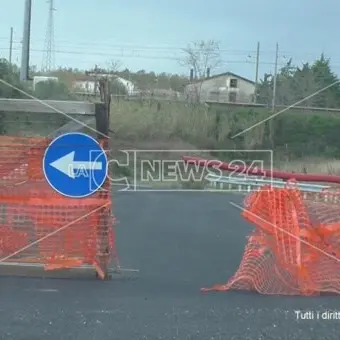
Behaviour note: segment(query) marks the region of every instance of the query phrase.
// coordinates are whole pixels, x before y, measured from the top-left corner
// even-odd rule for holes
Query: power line
[[[138,49],[153,50],[176,51],[174,50],[183,51],[187,46],[169,45],[168,46],[162,45],[142,45],[125,43],[120,44],[109,42],[102,41],[98,42],[95,41],[90,43],[88,41],[84,42],[78,41],[77,42],[68,40],[55,40],[55,45],[66,45],[90,47],[97,46],[101,48],[107,47],[110,48],[125,48]],[[256,54],[256,49],[249,49],[227,48],[221,48],[218,52],[247,53],[251,53]],[[294,51],[282,50],[281,53],[283,55],[292,55],[297,53],[309,56],[321,55],[321,51],[320,53],[304,51]],[[261,50],[261,54],[270,54],[275,55],[275,49]],[[43,42],[43,40],[36,39],[32,39],[31,42],[34,43],[39,44]],[[7,40],[9,37],[0,37],[0,40]],[[14,43],[17,43],[21,44],[21,40],[14,40]],[[194,51],[198,51],[200,49],[193,49]]]
[[[85,44],[73,43],[69,42],[72,47],[82,48],[80,47],[93,49],[94,48],[107,49],[130,50],[134,50],[138,51],[138,50],[166,52],[166,53],[170,51],[175,52],[183,52],[182,48],[158,47],[148,46],[132,45],[106,44],[90,43]],[[255,54],[257,50],[240,50],[226,49],[222,49],[218,51],[221,53],[245,54]],[[70,46],[60,44],[55,41],[55,46],[60,46],[60,47],[68,49]],[[37,44],[37,41],[32,41],[32,44],[41,46],[43,44]],[[13,44],[21,44],[21,41],[15,41],[14,39]]]
[[[95,41],[90,43],[87,41],[77,41],[77,42],[69,40],[56,40],[55,43],[56,45],[65,44],[69,44],[73,46],[84,46],[89,47],[98,46],[102,47],[107,46],[105,47],[127,48],[140,49],[163,50],[167,51],[172,50],[182,50],[188,47],[184,45],[180,46],[167,44],[169,45],[137,45],[134,43],[128,43],[116,44],[109,41],[103,41],[97,42]],[[322,52],[300,51],[281,50],[281,55],[293,55],[297,53],[302,54],[306,56],[310,56],[321,55]],[[228,48],[220,48],[219,52],[249,53],[256,53],[256,49],[250,49]],[[270,53],[275,56],[275,49],[261,50],[261,54],[265,54]],[[40,39],[33,39],[31,43],[41,43],[44,41]],[[8,40],[8,37],[0,36],[0,40]],[[12,42],[21,44],[21,40],[17,40]]]
[[[167,51],[172,50],[177,50],[181,51],[187,47],[185,46],[175,46],[167,45],[169,46],[161,45],[147,45],[143,44],[143,45],[124,43],[125,44],[120,44],[102,41],[98,42],[95,41],[90,43],[88,41],[84,42],[78,42],[67,40],[55,40],[55,45],[63,45],[82,46],[89,47],[98,46],[102,48],[104,47],[127,48],[137,49],[156,50],[163,50]],[[231,48],[225,49],[221,48],[218,52],[225,52],[248,53],[256,53],[256,48],[255,50],[251,49],[235,49]],[[32,43],[37,43],[41,44],[43,41],[38,39],[32,40],[31,39]],[[0,40],[7,40],[9,37],[0,37]],[[21,40],[14,40],[14,43],[21,43]],[[198,51],[201,49],[194,49],[193,47],[192,51]],[[263,52],[268,52],[273,53],[273,51],[268,50]]]
[[[120,50],[123,55],[127,52],[124,50],[131,50],[135,53],[146,51],[162,52],[166,53],[171,52],[183,52],[184,46],[180,47],[180,46],[149,45],[123,44],[113,44],[109,42],[108,43],[102,42],[104,41],[91,43],[85,42],[74,42],[67,40],[60,40],[54,43],[59,46],[59,50],[62,49],[66,49],[68,50],[70,46],[65,46],[69,44],[72,45],[72,48],[79,47],[87,48],[92,50],[94,47],[102,50],[107,49],[111,49]],[[300,51],[296,52],[282,50],[279,57],[284,59],[288,61],[290,59],[296,60],[303,59],[311,59],[308,57],[318,58],[319,53],[305,52]],[[220,49],[219,51],[222,55],[227,53],[237,55],[247,55],[248,58],[256,58],[256,50],[248,49],[235,49],[230,48],[226,49]],[[261,56],[266,55],[271,56],[275,54],[275,50],[261,50]],[[32,40],[32,45],[41,45],[37,43],[42,40]],[[21,44],[21,41],[13,41],[14,44]],[[334,62],[334,60],[340,60],[338,56],[338,58],[331,58],[331,61]],[[0,40],[5,39],[4,37],[0,37]],[[82,52],[87,54],[87,51]],[[303,57],[298,57],[303,55]]]
[[[105,56],[115,58],[136,58],[143,59],[166,60],[171,60],[178,61],[182,58],[179,57],[163,56],[158,56],[147,54],[149,55],[131,54],[127,54],[121,53],[121,54],[105,52],[91,52],[85,54],[88,56]],[[58,50],[54,50],[54,53],[58,54],[75,55],[84,55],[84,51],[76,51]],[[231,63],[256,64],[256,61],[240,60],[227,60],[223,63]],[[46,52],[46,50],[42,49],[31,49],[30,52]],[[273,65],[273,62],[262,62],[261,64]],[[13,50],[19,50],[19,48],[13,48]],[[0,48],[1,50],[5,48]]]
[[[68,40],[59,40],[53,42],[57,46],[61,46],[67,48],[69,44],[73,47],[81,47],[90,48],[97,47],[101,49],[107,48],[128,49],[137,50],[141,50],[166,51],[164,52],[173,51],[183,51],[185,48],[185,46],[175,46],[153,45],[120,44],[107,43],[102,41],[100,42],[76,42]],[[281,50],[280,55],[288,58],[289,56],[294,55],[314,56],[321,55],[321,53],[304,51],[295,51]],[[222,48],[218,50],[221,53],[225,53],[225,52],[238,54],[244,54],[248,53],[256,55],[256,49],[240,49],[226,48]],[[261,54],[268,54],[275,55],[275,49],[261,50]],[[41,45],[42,40],[33,40],[32,38],[31,43],[34,44]],[[21,40],[13,40],[13,43],[21,44]],[[8,37],[0,37],[0,40],[8,40]],[[198,51],[198,49],[193,49],[194,51]]]
[[[155,51],[151,51],[151,49],[143,51],[141,50],[132,50],[128,51],[115,49],[116,50],[105,50],[91,46],[91,51],[87,50],[77,49],[70,50],[66,48],[62,49],[53,50],[54,54],[75,55],[102,56],[106,56],[112,58],[118,58],[122,59],[127,58],[143,59],[166,60],[179,60],[183,58],[183,54],[175,53],[170,54],[165,51],[162,53]],[[221,54],[221,60],[236,59],[237,64],[238,63],[256,64],[256,52],[254,55],[248,54],[239,54],[231,50],[229,53]],[[305,58],[290,57],[280,54],[279,56],[280,62],[277,64],[280,66],[287,65],[287,62],[292,58],[293,62],[292,67],[297,67],[307,62],[312,63],[317,59],[317,55],[312,58]],[[272,55],[265,56],[264,53],[260,53],[263,60],[263,55],[267,61],[261,62],[260,65],[274,65],[274,62],[268,61]],[[340,58],[331,58],[331,67],[338,67],[340,63]],[[32,52],[46,53],[46,49],[40,48],[31,48]],[[17,50],[19,48],[14,47],[13,50]],[[235,61],[229,61],[227,62],[235,63]],[[4,48],[0,48],[1,51]]]
[[[129,54],[123,53],[97,52],[88,52],[84,53],[84,51],[53,50],[55,54],[59,54],[79,56],[80,55],[104,57],[115,59],[125,59],[123,58],[132,59],[157,60],[162,60],[177,61],[181,60],[181,56],[176,57],[166,56],[160,56],[148,54],[141,54],[131,53]],[[246,57],[243,59],[235,58],[237,59],[229,59],[225,56],[223,61],[222,66],[226,66],[230,64],[256,65],[256,61]],[[270,61],[262,61],[258,63],[261,66],[265,65],[270,66],[274,66],[276,62]],[[36,53],[46,53],[46,49],[30,49],[31,54]],[[285,62],[278,62],[278,66],[282,67],[288,64]],[[340,67],[340,63],[332,63],[331,67]],[[14,48],[11,50],[16,51],[21,50],[18,48]],[[82,59],[78,59],[77,62],[81,62],[85,60]],[[8,50],[8,48],[0,48],[0,50]],[[92,60],[88,62],[94,62]]]

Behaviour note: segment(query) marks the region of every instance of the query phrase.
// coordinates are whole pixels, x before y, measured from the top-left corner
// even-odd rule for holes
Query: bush
[[[72,95],[69,90],[66,84],[59,82],[51,80],[49,81],[43,82],[39,82],[36,86],[35,88],[34,95],[38,98],[42,100],[75,100],[75,96]]]
[[[20,76],[18,68],[14,65],[12,65],[5,59],[0,59],[0,79],[1,79],[13,86],[14,87],[1,83],[0,84],[0,98],[25,98],[24,94],[17,90],[12,87],[18,88],[26,92],[29,90],[20,82]]]

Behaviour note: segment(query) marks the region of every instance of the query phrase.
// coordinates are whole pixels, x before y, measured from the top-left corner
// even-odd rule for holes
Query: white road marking
[[[117,314],[117,311],[111,310],[94,310],[92,311],[76,311],[77,314],[82,314],[80,315],[87,314]]]
[[[53,293],[57,293],[60,291],[56,289],[25,289],[25,291],[32,292],[40,292]]]

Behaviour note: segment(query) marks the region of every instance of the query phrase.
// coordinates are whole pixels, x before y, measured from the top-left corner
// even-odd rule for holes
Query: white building
[[[250,103],[254,101],[255,87],[255,82],[230,72],[219,74],[193,83],[186,86],[185,93],[189,99],[196,100],[203,102],[209,101],[228,102]]]
[[[80,93],[94,95],[95,93],[99,93],[99,83],[97,79],[97,81],[92,77],[83,77],[83,79],[81,79],[73,81],[72,86],[75,91]],[[132,95],[136,93],[137,89],[134,83],[130,81],[120,77],[113,75],[109,75],[107,76],[111,78],[116,81],[117,81],[124,86],[128,95]]]
[[[99,83],[93,80],[77,80],[72,82],[72,86],[75,91],[76,89],[76,92],[87,94],[92,94],[99,93],[98,84]],[[97,90],[96,88],[97,85]]]
[[[119,82],[124,86],[126,90],[128,95],[132,95],[136,93],[137,91],[137,89],[134,83],[130,81],[120,77],[116,77],[115,80]]]

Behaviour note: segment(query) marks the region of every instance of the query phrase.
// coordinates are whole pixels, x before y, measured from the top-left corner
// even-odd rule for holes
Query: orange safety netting
[[[241,263],[235,275],[225,284],[202,289],[203,291],[236,289],[254,291],[264,294],[303,295],[317,295],[323,292],[334,293],[340,293],[340,213],[339,206],[340,196],[339,192],[324,192],[304,199],[302,194],[293,183],[288,183],[285,189],[264,188],[257,192],[249,194],[245,200],[245,209],[242,214],[244,218],[256,227],[249,236]]]
[[[93,265],[100,277],[105,277],[110,260],[114,251],[114,237],[112,225],[113,219],[111,212],[111,198],[108,181],[102,189],[89,197],[80,199],[67,198],[54,191],[44,179],[42,163],[45,150],[51,140],[44,138],[33,138],[0,136],[0,262],[33,263],[43,264],[47,270],[76,267],[84,264]]]

